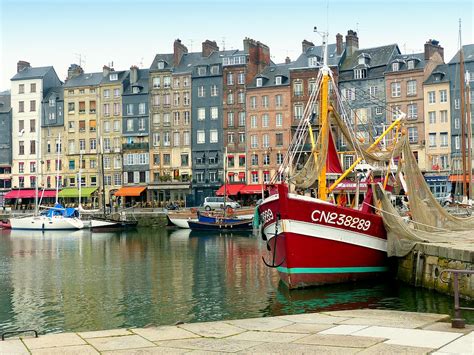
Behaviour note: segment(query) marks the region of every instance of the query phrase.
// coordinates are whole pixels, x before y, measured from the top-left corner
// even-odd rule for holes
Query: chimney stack
[[[70,79],[78,76],[82,74],[83,74],[83,70],[79,65],[75,64],[71,64],[69,68],[68,69],[68,73],[66,81]]]
[[[359,39],[356,32],[352,30],[348,30],[348,32],[346,36],[346,50],[347,56],[351,56],[355,51],[359,49]]]
[[[130,67],[130,83],[133,84],[137,82],[138,80],[138,67],[134,65]]]
[[[444,62],[444,48],[439,45],[439,41],[432,39],[430,39],[425,43],[424,48],[424,58],[425,60],[429,60],[432,56],[433,54],[437,52],[441,57]]]
[[[188,53],[188,51],[187,47],[182,44],[180,39],[176,39],[174,42],[173,49],[174,47],[174,54],[173,58],[174,62],[174,66],[178,66],[180,63],[182,56],[186,53]]]
[[[336,53],[337,55],[341,55],[343,50],[343,37],[339,32],[336,36]]]
[[[214,41],[207,40],[203,42],[202,43],[202,56],[204,57],[208,57],[211,53],[215,51],[219,51],[219,47],[218,47],[216,42]]]
[[[314,47],[314,44],[312,42],[308,41],[306,39],[302,41],[302,52],[305,53],[309,49],[307,48]]]
[[[103,77],[105,77],[111,72],[111,68],[109,66],[105,65],[103,67]]]
[[[18,73],[27,68],[31,68],[31,66],[29,62],[23,61],[21,60],[17,62],[17,73]]]
[[[291,62],[291,60],[289,56],[288,55],[285,59],[285,64],[290,64]]]
[[[270,54],[270,48],[266,45],[259,41],[246,37],[243,42],[244,52],[248,55],[247,64],[246,83],[250,83],[256,75],[260,73],[269,65],[271,61]]]

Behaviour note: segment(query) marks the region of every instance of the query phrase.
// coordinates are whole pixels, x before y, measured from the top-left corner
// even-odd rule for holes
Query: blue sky
[[[449,61],[459,47],[458,20],[462,20],[462,44],[474,43],[473,35],[474,1],[470,0],[401,0],[397,1],[377,0],[323,0],[140,0],[131,1],[113,0],[77,0],[68,2],[59,0],[0,0],[0,91],[10,88],[10,79],[15,73],[17,60],[27,60],[34,66],[44,66],[53,65],[61,80],[64,80],[69,64],[78,62],[81,55],[84,69],[89,72],[101,71],[103,65],[113,62],[116,70],[127,69],[132,65],[149,67],[156,53],[171,53],[173,41],[178,37],[191,51],[200,51],[202,42],[207,39],[214,40],[224,49],[241,48],[243,39],[249,37],[268,44],[274,62],[283,62],[286,55],[295,60],[301,51],[301,40],[306,39],[319,45],[321,38],[313,32],[314,25],[323,30],[328,30],[330,42],[335,42],[335,35],[339,32],[344,35],[351,29],[358,31],[360,47],[365,48],[394,43],[405,53],[422,52],[424,43],[429,39],[437,39],[445,49],[445,60]]]

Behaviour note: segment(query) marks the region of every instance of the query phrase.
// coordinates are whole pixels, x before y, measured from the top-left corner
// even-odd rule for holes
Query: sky
[[[202,42],[207,39],[216,41],[221,49],[242,49],[244,37],[250,37],[269,46],[272,60],[277,63],[284,62],[285,57],[295,60],[301,53],[301,42],[305,39],[317,44],[322,42],[321,34],[314,32],[314,27],[329,34],[329,43],[334,43],[337,32],[345,35],[350,28],[358,33],[360,49],[397,43],[402,53],[421,53],[427,40],[436,38],[445,49],[445,61],[449,61],[459,48],[459,19],[462,25],[461,42],[465,44],[473,44],[474,0],[466,0],[235,0],[37,0],[0,0],[0,91],[10,89],[10,80],[16,73],[17,60],[29,61],[33,67],[53,66],[61,80],[65,79],[68,66],[73,63],[81,64],[86,72],[101,72],[103,65],[113,64],[115,70],[127,70],[132,64],[147,69],[151,64],[156,53],[172,53],[174,40],[179,38],[189,51],[200,51]]]

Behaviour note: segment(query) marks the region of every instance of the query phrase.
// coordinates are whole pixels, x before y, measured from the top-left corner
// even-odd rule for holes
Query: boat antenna
[[[328,61],[328,47],[327,42],[328,36],[328,32],[326,32],[318,31],[317,26],[314,26],[314,32],[318,34],[322,37],[322,52],[323,62],[323,66],[322,70],[327,72],[328,70],[329,72]]]

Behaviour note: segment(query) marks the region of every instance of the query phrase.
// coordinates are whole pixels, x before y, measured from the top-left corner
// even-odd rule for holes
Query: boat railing
[[[452,328],[465,328],[465,319],[462,318],[461,314],[461,310],[465,310],[474,311],[474,308],[470,307],[464,307],[460,306],[459,293],[459,283],[458,274],[474,275],[474,270],[449,269],[444,269],[440,274],[440,280],[445,283],[449,283],[451,279],[450,277],[446,277],[443,275],[450,273],[453,275],[453,281],[454,303],[454,309],[455,315],[452,321]]]

